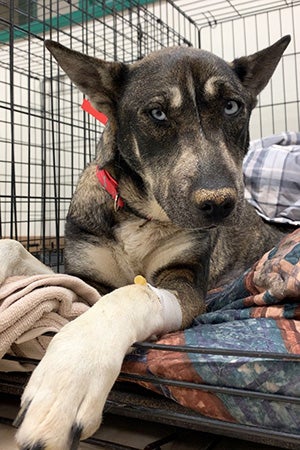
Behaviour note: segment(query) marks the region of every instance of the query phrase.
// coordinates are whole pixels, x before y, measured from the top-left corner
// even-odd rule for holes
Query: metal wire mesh
[[[214,26],[221,23],[251,16],[256,16],[265,13],[269,13],[273,11],[279,11],[288,8],[292,8],[298,4],[299,4],[299,0],[175,0],[175,4],[190,17],[199,28],[206,26]]]
[[[43,45],[44,38],[51,38],[77,50],[109,60],[119,60],[130,63],[163,46],[179,45],[198,46],[211,50],[228,60],[253,52],[270,44],[285,33],[291,33],[293,39],[272,81],[260,97],[259,104],[252,117],[251,136],[255,138],[286,130],[298,130],[300,123],[299,100],[300,81],[298,74],[300,31],[296,25],[300,15],[300,2],[273,1],[239,2],[218,1],[210,2],[206,0],[198,2],[183,0],[172,1],[126,0],[101,1],[97,0],[51,1],[0,0],[0,60],[1,74],[0,85],[2,94],[0,101],[0,237],[16,238],[43,261],[60,271],[63,263],[64,231],[64,221],[70,200],[81,171],[94,156],[96,145],[102,131],[101,124],[82,111],[80,107],[82,96],[71,84],[69,80],[52,60]]]
[[[1,69],[0,130],[0,237],[9,237],[17,239],[44,262],[60,270],[62,260],[64,220],[72,194],[81,170],[94,156],[96,145],[102,131],[101,124],[88,116],[80,108],[82,97],[55,63],[50,60],[50,56],[43,46],[43,40],[47,38],[58,40],[63,44],[77,50],[109,60],[119,60],[129,63],[158,48],[173,45],[197,45],[198,30],[186,17],[166,2],[157,2],[152,5],[147,1],[126,0],[103,1],[81,0],[70,2],[43,1],[30,2],[0,0],[0,65]]]
[[[123,380],[141,384],[147,383],[158,388],[174,386],[187,390],[198,390],[207,393],[227,395],[243,399],[256,399],[271,402],[287,403],[291,405],[299,405],[300,399],[296,396],[262,392],[255,390],[233,388],[211,384],[205,384],[171,379],[167,376],[163,377],[154,376],[150,374],[121,373],[118,380],[106,403],[105,412],[136,418],[140,420],[147,420],[200,431],[205,431],[271,445],[280,446],[280,448],[299,449],[299,434],[285,431],[257,427],[235,423],[225,422],[200,415],[187,408],[171,403],[166,399],[147,396],[144,390],[132,389]],[[144,343],[137,343],[133,346],[139,350],[156,349],[162,351],[205,353],[210,355],[245,356],[249,358],[268,358],[276,360],[292,361],[299,364],[300,356],[293,354],[270,353],[219,349],[210,349],[187,346],[172,346],[146,342]],[[22,373],[14,377],[10,377],[6,374],[0,374],[0,392],[21,394],[24,386],[28,379],[28,374]],[[25,365],[33,367],[37,365],[38,361],[34,359],[24,358],[7,355],[3,357],[8,361],[16,361]],[[103,441],[94,437],[87,441],[96,445],[103,445]],[[7,419],[0,417],[0,423],[4,423]],[[116,448],[112,443],[112,448]]]
[[[300,1],[291,2],[281,1],[268,2],[258,1],[245,1],[243,2],[214,2],[210,3],[211,8],[223,5],[224,9],[214,10],[213,17],[206,21],[201,21],[200,34],[200,45],[204,48],[208,49],[229,61],[233,60],[235,57],[253,53],[270,45],[286,34],[290,34],[292,39],[269,83],[259,97],[258,104],[252,115],[250,126],[250,133],[251,139],[255,139],[289,130],[297,132],[300,128],[300,108],[299,104],[300,82],[298,71],[300,60],[300,32],[297,24],[300,19]],[[228,21],[226,10],[230,17]]]

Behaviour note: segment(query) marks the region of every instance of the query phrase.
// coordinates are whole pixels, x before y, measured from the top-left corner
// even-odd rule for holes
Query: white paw
[[[165,308],[153,290],[147,286],[129,285],[118,289],[104,296],[86,312],[65,326],[53,339],[44,357],[34,372],[22,397],[22,407],[16,422],[21,425],[16,437],[21,450],[77,450],[79,439],[84,439],[93,434],[100,425],[103,408],[108,394],[119,374],[124,356],[133,343],[147,338],[166,329],[164,314]]]
[[[77,448],[80,439],[84,439],[93,434],[99,426],[101,421],[103,408],[108,394],[119,373],[124,354],[117,358],[112,356],[113,350],[105,338],[109,333],[104,328],[103,340],[99,334],[99,329],[87,329],[86,325],[89,321],[83,315],[63,328],[53,339],[43,359],[35,370],[23,394],[21,410],[15,424],[22,424],[16,435],[17,442],[22,450],[72,450]]]

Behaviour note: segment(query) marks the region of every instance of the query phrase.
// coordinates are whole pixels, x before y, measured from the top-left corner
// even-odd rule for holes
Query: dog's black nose
[[[195,192],[195,199],[200,212],[201,212],[202,217],[213,222],[218,222],[224,219],[230,215],[234,208],[236,203],[236,194],[234,190],[230,188],[220,188],[222,189],[212,190],[200,189]]]
[[[231,199],[226,199],[225,201],[219,204],[215,203],[214,201],[210,201],[204,202],[205,203],[199,205],[201,211],[205,218],[218,221],[222,219],[227,217],[233,211],[235,204],[235,202]]]

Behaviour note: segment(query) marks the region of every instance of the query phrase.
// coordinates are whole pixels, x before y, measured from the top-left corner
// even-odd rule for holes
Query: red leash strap
[[[94,117],[104,125],[106,125],[108,121],[108,119],[106,115],[96,110],[87,99],[84,99],[81,106],[82,109],[93,116]]]
[[[124,207],[124,203],[123,199],[119,196],[118,189],[118,182],[105,170],[97,167],[96,175],[100,183],[104,188],[111,196],[114,200],[114,204],[115,210]]]

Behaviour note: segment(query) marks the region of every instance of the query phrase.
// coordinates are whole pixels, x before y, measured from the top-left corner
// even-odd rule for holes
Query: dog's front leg
[[[102,412],[107,396],[119,373],[124,356],[134,342],[147,339],[151,335],[173,330],[181,326],[181,310],[175,296],[162,291],[156,291],[147,285],[132,285],[120,288],[105,296],[88,311],[64,327],[53,339],[44,357],[34,372],[22,397],[22,408],[16,422],[21,425],[17,435],[17,442],[22,450],[65,450],[77,448],[79,439],[84,439],[93,434],[100,425]]]

